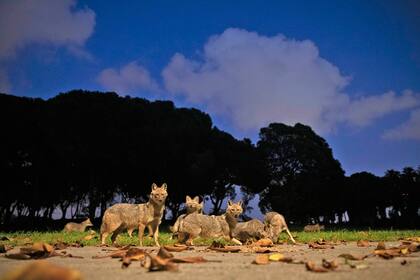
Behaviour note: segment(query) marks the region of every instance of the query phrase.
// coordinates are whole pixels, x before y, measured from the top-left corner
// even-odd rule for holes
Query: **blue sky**
[[[247,137],[257,141],[259,128],[275,121],[291,124],[298,122],[309,124],[328,141],[347,174],[365,170],[381,175],[389,168],[420,165],[420,6],[413,1],[314,1],[128,1],[118,5],[108,1],[74,1],[68,0],[12,1],[0,1],[0,91],[16,95],[47,98],[72,89],[115,90],[122,95],[142,96],[151,99],[171,99],[179,106],[196,107],[209,113],[217,126],[240,138]]]

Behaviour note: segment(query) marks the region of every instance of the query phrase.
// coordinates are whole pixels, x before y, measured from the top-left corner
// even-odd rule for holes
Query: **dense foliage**
[[[264,210],[275,210],[285,214],[291,222],[300,223],[320,221],[324,223],[342,223],[349,222],[355,225],[379,225],[412,226],[419,225],[420,169],[405,168],[402,172],[390,170],[382,178],[363,171],[346,178],[342,169],[325,140],[319,136],[308,126],[298,124],[291,126],[275,123],[261,129],[260,139],[255,147],[249,139],[238,140],[214,126],[208,115],[196,109],[176,108],[171,101],[149,101],[141,98],[121,97],[114,93],[89,92],[79,90],[61,94],[48,100],[36,99],[0,94],[0,170],[1,174],[0,219],[2,225],[9,224],[15,217],[25,217],[31,219],[42,217],[49,219],[59,214],[63,219],[67,212],[73,217],[88,215],[99,217],[108,206],[117,201],[137,202],[146,200],[152,183],[167,183],[169,187],[168,207],[175,218],[180,213],[186,195],[206,197],[213,213],[220,213],[223,201],[228,197],[233,198],[238,185],[248,202],[255,194],[261,194],[260,207]]]

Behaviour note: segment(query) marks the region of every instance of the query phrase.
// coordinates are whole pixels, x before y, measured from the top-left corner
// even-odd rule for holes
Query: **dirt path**
[[[54,257],[47,260],[50,262],[80,270],[85,279],[168,279],[173,280],[180,279],[184,280],[189,279],[278,279],[285,277],[292,279],[376,279],[384,280],[389,279],[419,279],[420,271],[420,251],[403,258],[399,257],[387,260],[377,257],[370,257],[362,261],[352,261],[352,263],[363,263],[369,267],[362,269],[353,269],[344,263],[344,259],[337,257],[341,254],[348,253],[359,255],[365,255],[371,253],[375,248],[373,242],[371,247],[357,247],[355,243],[349,243],[345,245],[339,245],[332,249],[319,250],[309,249],[307,245],[280,245],[276,247],[281,253],[296,260],[308,261],[313,260],[319,265],[323,259],[331,260],[336,258],[340,265],[336,271],[324,273],[316,273],[307,271],[304,264],[291,264],[274,262],[267,265],[256,265],[252,263],[257,254],[253,253],[222,253],[205,251],[205,247],[197,247],[193,250],[174,254],[178,256],[202,256],[209,260],[221,261],[196,264],[180,264],[178,272],[147,272],[145,268],[140,267],[139,262],[133,262],[129,268],[121,270],[121,262],[117,259],[92,259],[92,256],[106,254],[101,248],[95,247],[73,248],[65,249],[70,254],[84,257],[83,259]],[[26,264],[32,261],[14,260],[0,257],[0,276],[17,267]],[[386,246],[398,246],[400,242],[388,242]],[[400,264],[404,260],[408,262],[404,265]],[[150,250],[151,246],[146,248]]]

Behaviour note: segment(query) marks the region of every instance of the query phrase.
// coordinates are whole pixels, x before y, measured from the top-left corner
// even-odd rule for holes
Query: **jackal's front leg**
[[[153,237],[155,242],[156,246],[160,247],[159,240],[158,242],[159,230],[159,222],[152,222]]]
[[[143,246],[143,238],[145,227],[145,225],[143,224],[139,224],[138,229],[139,245],[142,246]]]

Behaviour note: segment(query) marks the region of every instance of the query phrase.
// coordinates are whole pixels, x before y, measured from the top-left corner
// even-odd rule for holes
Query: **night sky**
[[[348,175],[360,171],[369,171],[381,176],[388,169],[400,169],[406,166],[417,167],[420,163],[420,8],[416,1],[132,1],[112,1],[0,0],[0,92],[22,96],[48,98],[72,89],[115,91],[122,95],[173,100],[177,106],[198,108],[210,114],[215,125],[239,138],[247,137],[257,142],[259,129],[274,121],[292,125],[299,122],[309,125],[327,140]]]

